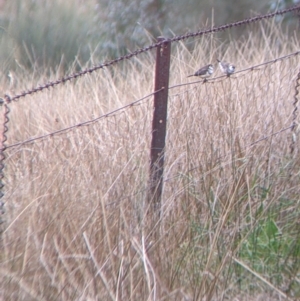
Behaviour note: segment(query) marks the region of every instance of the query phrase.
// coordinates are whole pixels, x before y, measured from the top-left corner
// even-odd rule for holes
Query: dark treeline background
[[[1,69],[4,75],[11,71],[45,68],[55,70],[60,69],[64,74],[68,68],[79,69],[88,64],[96,64],[106,59],[113,58],[133,50],[138,47],[143,47],[154,42],[157,36],[162,35],[169,37],[195,31],[209,27],[239,20],[253,16],[284,8],[297,4],[299,0],[272,1],[268,0],[184,0],[89,0],[85,1],[79,0],[55,0],[51,1],[43,0],[19,0],[9,1],[1,0],[0,5],[0,55]],[[274,21],[293,29],[299,24],[296,15],[289,14],[284,19],[278,18]],[[230,31],[230,37],[235,38],[243,34],[244,27]],[[227,31],[222,38],[226,40]]]

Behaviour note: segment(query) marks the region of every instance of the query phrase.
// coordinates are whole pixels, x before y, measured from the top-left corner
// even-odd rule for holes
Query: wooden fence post
[[[165,143],[167,120],[168,91],[169,83],[170,56],[171,50],[171,42],[163,37],[158,37],[158,42],[164,42],[159,46],[157,48],[156,59],[155,82],[155,86],[154,91],[162,90],[154,95],[154,109],[152,125],[151,157],[150,170],[150,186],[148,199],[153,205],[153,210],[160,212],[161,202],[161,198],[163,187],[164,154],[165,150]]]

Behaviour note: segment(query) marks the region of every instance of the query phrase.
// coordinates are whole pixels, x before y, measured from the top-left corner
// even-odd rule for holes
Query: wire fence
[[[298,298],[299,250],[298,211],[299,188],[298,171],[299,165],[298,116],[300,74],[298,45],[280,45],[262,57],[255,58],[242,57],[244,50],[237,51],[237,70],[229,76],[221,74],[219,68],[210,78],[186,77],[194,71],[194,63],[209,60],[196,49],[192,54],[182,45],[174,42],[206,35],[271,18],[290,12],[299,12],[300,7],[294,7],[286,10],[237,22],[158,42],[117,59],[20,93],[4,96],[2,102],[2,136],[0,150],[0,197],[4,197],[7,221],[1,236],[5,253],[0,272],[5,287],[3,298],[8,300],[20,293],[20,298],[44,300],[61,299],[73,299],[142,300],[149,293],[149,299],[160,299],[150,296],[156,287],[166,292],[162,299],[209,300],[216,282],[221,293],[219,300],[250,300],[238,297],[236,293],[259,292],[270,295],[272,300],[290,296]],[[153,105],[159,96],[167,111],[167,119],[160,114],[155,122],[167,125],[166,135],[161,135],[166,147],[158,152],[164,155],[163,176],[159,176],[163,190],[163,201],[153,207],[162,215],[150,225],[151,219],[149,198],[157,192],[157,183],[151,182],[151,152],[153,148],[154,116],[158,106]],[[170,70],[167,63],[161,69],[156,58],[155,84],[160,71],[170,76],[170,85],[165,77],[152,87],[154,55],[149,52],[155,48],[157,56],[163,56],[167,44],[178,46],[173,53]],[[122,68],[114,72],[107,68],[129,59],[135,59],[124,72]],[[265,240],[267,257],[258,253]],[[234,46],[230,45],[227,54],[220,51],[222,58],[229,57]],[[274,237],[279,239],[274,251],[271,244]],[[0,202],[0,211],[4,212],[4,202]],[[267,231],[272,232],[270,238],[264,236]],[[208,53],[213,48],[212,43],[207,47]],[[287,250],[283,255],[280,245]],[[69,83],[81,77],[79,82]],[[273,277],[280,273],[280,279]]]
[[[108,62],[84,70],[70,75],[57,80],[49,82],[32,89],[17,94],[13,96],[7,95],[4,97],[7,103],[12,101],[16,101],[21,98],[53,87],[57,85],[63,84],[67,82],[88,74],[90,74],[100,69],[102,69],[132,58],[138,55],[156,48],[164,43],[164,40],[159,42],[137,50],[133,52]],[[241,21],[234,22],[209,29],[203,30],[194,33],[190,33],[180,36],[176,36],[168,40],[171,42],[178,42],[190,38],[200,37],[201,36],[219,32],[236,27],[247,25],[264,20],[287,14],[293,12],[297,14],[300,10],[300,6],[297,5],[290,8],[282,10],[276,12],[255,17],[246,19]]]
[[[68,131],[97,122],[104,118],[112,116],[129,108],[140,104],[144,101],[150,101],[152,96],[161,91],[161,89],[148,94],[139,99],[133,101],[125,105],[93,119],[81,122],[65,128],[42,135],[37,137],[33,137],[26,140],[10,144],[5,147],[5,149],[10,149],[22,145],[30,143],[55,135],[61,134]],[[300,54],[300,51],[297,51],[290,54],[285,55],[269,61],[242,69],[235,72],[231,79],[239,79],[241,75],[245,75],[247,73],[257,71],[263,67],[291,58]],[[176,84],[169,87],[169,91],[180,87],[188,86],[201,83],[206,84],[214,83],[218,81],[223,81],[229,78],[225,75],[221,75],[216,77],[210,78],[204,80],[202,79],[191,82]],[[297,112],[297,105],[298,99],[299,73],[298,76],[297,83],[295,87],[296,92],[294,97],[295,101],[294,100],[293,123],[292,128],[294,131],[296,126]]]
[[[239,148],[239,154],[248,152],[251,147],[251,154],[256,153],[252,150],[260,141],[273,140],[276,135],[291,129],[293,133],[293,138],[289,148],[292,154],[295,150],[297,123],[299,76],[295,79],[293,59],[299,56],[300,50],[274,59],[236,71],[231,77],[225,75],[214,77],[204,80],[176,84],[167,88],[171,91],[177,89],[176,94],[170,96],[170,115],[168,123],[180,120],[185,116],[185,122],[177,124],[175,128],[169,125],[173,131],[169,131],[167,154],[167,166],[172,166],[172,172],[175,176],[168,170],[164,182],[169,182],[183,173],[179,166],[185,165],[181,160],[186,160],[190,163],[184,172],[188,174],[202,167],[199,162],[208,162],[213,156],[218,163],[222,157],[225,161],[228,156],[232,158],[237,156],[235,146]],[[11,142],[6,146],[9,118],[10,104],[25,97],[32,96],[38,92],[44,92],[85,75],[90,75],[100,69],[106,68],[128,59],[162,46],[166,40],[163,40],[113,60],[50,82],[41,85],[35,88],[13,95],[5,95],[2,100],[3,112],[3,126],[0,167],[0,198],[4,196],[3,189],[4,165],[7,152],[16,154],[22,164],[33,171],[33,159],[25,156],[29,144],[33,144],[32,153],[38,153],[38,149],[51,150],[45,153],[40,166],[45,165],[45,159],[50,163],[56,150],[61,146],[62,162],[58,165],[62,167],[71,155],[67,155],[66,150],[71,149],[79,154],[88,157],[84,150],[78,146],[88,148],[91,143],[89,139],[84,139],[85,134],[92,139],[99,139],[99,145],[92,144],[104,155],[95,157],[95,161],[100,163],[97,170],[109,170],[109,166],[105,162],[111,151],[117,151],[122,148],[136,152],[140,141],[144,146],[140,160],[146,163],[149,149],[149,135],[151,131],[151,118],[152,108],[149,102],[153,96],[161,92],[163,88],[159,89],[132,102],[94,118],[43,134]],[[167,40],[171,43],[215,33],[236,27],[250,24],[289,13],[299,13],[300,5],[284,10],[180,36]],[[257,98],[265,98],[268,93],[274,95],[280,93],[280,87],[288,86],[291,82],[295,83],[293,108],[292,115],[288,118],[280,116],[280,102],[276,105],[268,103],[259,108]],[[191,146],[189,152],[197,152],[200,156],[193,156],[199,161],[195,163],[183,156],[179,159],[172,156],[172,149],[176,148],[181,155],[185,153],[184,147],[186,141],[179,141],[183,134],[178,128],[184,130],[184,138],[191,142],[196,134],[201,141],[201,147],[197,146],[193,151]],[[251,133],[244,134],[238,125],[246,123],[250,113],[247,109],[247,103],[253,101],[256,105],[257,114],[264,117],[258,118],[259,122]],[[121,125],[135,133],[130,139],[126,140],[120,131]],[[132,116],[139,116],[133,124],[141,120],[142,128],[135,132],[131,126]],[[17,169],[9,175],[15,178],[17,174],[22,178],[27,175],[18,164]],[[117,173],[121,173],[123,158],[127,163],[131,157],[124,153],[117,164],[121,169]],[[200,106],[187,100],[195,97],[205,101]],[[254,86],[258,86],[261,95],[251,95]],[[277,99],[289,99],[290,95],[277,95]],[[211,116],[217,116],[213,124],[218,126],[211,128]],[[128,170],[136,170],[136,165],[127,164]],[[96,130],[95,125],[101,121],[101,129]],[[69,137],[69,143],[65,139],[71,131],[74,137]],[[239,120],[231,113],[239,111]],[[242,97],[235,91],[246,91]],[[122,173],[122,177],[130,177],[129,173]],[[206,150],[209,145],[214,147],[210,151]],[[118,122],[110,122],[115,118],[119,118]],[[92,171],[94,167],[89,165],[87,169]],[[138,105],[143,113],[136,111]],[[230,134],[230,141],[226,140],[227,134]],[[220,99],[224,107],[220,109]],[[47,184],[47,177],[42,181]],[[101,182],[102,177],[95,177]],[[115,123],[119,124],[118,128],[114,127]],[[135,143],[133,136],[138,137]],[[91,174],[97,174],[95,169]],[[30,159],[25,162],[22,158]],[[199,83],[203,83],[200,90]],[[202,114],[193,114],[200,111]],[[252,126],[249,120],[248,127]],[[148,137],[145,141],[142,136]],[[103,150],[104,145],[108,150]],[[201,123],[201,131],[198,130]],[[229,124],[229,128],[223,126]],[[0,204],[2,210],[4,204]],[[54,161],[58,163],[57,157]]]

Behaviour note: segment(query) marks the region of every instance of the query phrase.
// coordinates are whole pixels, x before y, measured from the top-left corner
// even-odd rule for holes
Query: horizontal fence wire
[[[23,216],[30,213],[30,206],[38,208],[35,213],[40,219],[49,217],[49,223],[70,216],[70,220],[75,226],[80,220],[80,230],[89,231],[89,226],[93,226],[93,233],[97,233],[100,219],[94,213],[103,212],[103,207],[114,206],[128,199],[135,213],[130,219],[133,226],[133,237],[142,211],[141,201],[149,189],[145,182],[148,166],[150,122],[152,116],[151,97],[164,89],[159,89],[132,102],[100,116],[42,135],[1,147],[0,154],[7,150],[30,144],[30,147],[21,147],[9,153],[6,196],[10,201],[10,206],[15,206],[20,213],[8,226],[4,232],[19,226]],[[295,87],[293,71],[287,74],[278,72],[277,66],[268,67],[273,64],[281,62],[285,73],[289,62],[284,65],[287,60],[299,55],[300,50],[269,61],[238,70],[231,76],[218,76],[204,80],[175,84],[167,89],[172,90],[185,86],[195,86],[182,94],[169,95],[171,109],[168,124],[171,129],[168,134],[167,167],[163,182],[167,184],[164,210],[171,202],[175,207],[182,205],[179,198],[186,193],[188,202],[194,204],[194,198],[203,209],[201,196],[205,196],[199,183],[215,173],[222,174],[218,183],[211,181],[207,186],[213,202],[223,205],[220,194],[230,192],[226,182],[239,177],[245,170],[254,167],[248,163],[259,159],[262,165],[270,164],[261,157],[270,155],[273,142],[276,148],[273,160],[276,160],[285,149],[283,136],[280,146],[275,145],[279,135],[291,129],[296,137],[300,72]],[[160,46],[164,42],[159,42],[113,60],[12,96],[5,95],[6,115],[4,122],[4,135],[7,130],[9,103],[67,82],[103,68],[108,67]],[[300,5],[288,9],[172,38],[170,42],[176,42],[186,39],[218,32],[292,12],[299,12]],[[276,79],[281,84],[277,86],[280,95],[289,95],[290,87],[295,88],[294,100],[292,116],[280,115],[280,105],[287,105],[278,96],[268,112],[271,96],[276,96]],[[246,102],[239,104],[239,95],[248,92],[252,98],[261,100],[256,104],[260,111],[248,110]],[[238,80],[245,76],[257,80],[258,91],[253,91],[254,83]],[[205,106],[223,117],[214,122],[215,115],[203,113]],[[243,121],[249,118],[247,125],[240,123],[234,123],[236,116]],[[0,173],[3,172],[5,156],[0,159]],[[246,132],[256,117],[259,125],[253,123],[253,131]],[[114,215],[108,215],[106,220],[119,221]],[[269,94],[267,106],[263,97],[266,90]],[[236,191],[243,188],[238,179]],[[26,232],[25,227],[19,227],[19,233]],[[74,230],[75,235],[72,242],[81,234]],[[71,213],[75,204],[77,215]],[[89,127],[101,121],[101,126]],[[53,208],[60,213],[51,215]],[[201,219],[202,212],[198,211],[197,218]],[[237,246],[231,258],[240,263],[234,256]],[[267,83],[259,85],[260,78]],[[263,176],[256,169],[257,177]],[[261,78],[253,76],[256,71]],[[264,116],[269,116],[269,121],[264,120]],[[202,82],[206,86],[194,85]],[[259,222],[258,217],[252,228]],[[235,165],[239,170],[235,175]],[[291,126],[286,124],[292,119]],[[234,110],[240,105],[240,111]],[[57,139],[45,139],[57,136]],[[217,215],[211,219],[214,223]],[[206,126],[211,131],[209,136]],[[266,128],[261,127],[266,122]],[[71,135],[58,136],[67,133]],[[27,200],[28,204],[22,208]]]
[[[93,200],[95,191],[88,189],[78,189],[82,184],[85,188],[91,186],[110,187],[110,182],[114,176],[110,171],[118,169],[118,178],[113,180],[117,182],[121,179],[136,177],[136,181],[143,181],[138,175],[141,168],[146,169],[148,165],[150,134],[151,130],[152,104],[147,101],[128,107],[126,111],[119,111],[119,114],[112,115],[108,118],[102,119],[101,126],[80,127],[80,131],[67,132],[63,137],[59,135],[38,141],[40,142],[7,150],[7,164],[9,171],[6,177],[6,197],[13,202],[20,197],[30,191],[49,191],[41,197],[47,199],[51,194],[60,198],[59,183],[64,182],[64,190],[69,196],[76,194],[76,198],[82,200],[81,204],[84,208],[88,202],[92,208],[95,204]],[[105,191],[110,199],[115,192],[115,185]],[[18,190],[20,180],[27,187],[22,191]],[[131,188],[124,186],[124,195],[127,195]],[[55,175],[52,182],[48,180],[50,176]],[[42,174],[37,177],[35,176],[43,170]],[[75,180],[69,180],[75,176]],[[26,184],[22,179],[26,178]]]
[[[232,126],[231,133],[235,133],[237,128],[241,130],[240,138],[246,134],[245,139],[240,145],[241,151],[288,130],[292,127],[292,117],[291,113],[294,103],[287,101],[293,97],[294,85],[296,74],[295,64],[297,60],[294,55],[299,53],[295,53],[261,64],[250,67],[241,71],[238,75],[233,74],[229,80],[222,80],[228,78],[223,76],[221,80],[214,80],[220,77],[200,81],[193,84],[193,89],[183,89],[177,93],[170,95],[173,99],[170,104],[177,102],[173,109],[179,112],[169,123],[175,122],[184,116],[184,121],[190,120],[190,124],[186,125],[186,131],[190,132],[192,136],[204,135],[202,140],[204,145],[211,145],[205,140],[207,136],[219,143],[219,139],[215,138],[219,131],[224,131],[226,126],[237,120]],[[178,132],[174,135],[174,139],[186,134]],[[213,118],[215,114],[219,115],[215,125]],[[199,115],[198,119],[192,123],[195,115]],[[213,133],[207,134],[210,129],[214,129]],[[244,130],[244,127],[252,129],[248,131]],[[171,142],[177,147],[179,143]],[[196,152],[200,152],[200,147],[199,145]],[[178,86],[175,85],[169,88],[173,89]],[[270,64],[277,61],[278,65]],[[260,69],[255,69],[256,66],[260,66]],[[185,110],[191,114],[188,116]],[[252,134],[255,128],[255,135]],[[248,70],[244,74],[241,72]],[[207,85],[210,80],[211,85]],[[271,119],[269,114],[273,114]],[[268,67],[263,69],[261,66]],[[255,73],[251,74],[254,69]],[[196,83],[204,83],[199,85]],[[175,129],[179,128],[179,124]]]
[[[90,124],[100,121],[101,119],[109,117],[115,114],[133,106],[137,105],[144,100],[154,95],[162,90],[162,89],[151,93],[142,97],[141,98],[107,113],[93,119],[78,123],[74,125],[36,137],[30,138],[26,140],[14,143],[6,146],[5,148],[8,149],[31,143],[56,135],[84,126],[88,126]],[[251,72],[259,70],[259,68],[273,64],[284,60],[289,59],[300,54],[300,50],[286,55],[282,56],[266,62],[255,65],[236,71],[230,78],[234,79],[239,78],[242,74]],[[217,77],[216,77],[203,80],[203,79],[191,82],[178,84],[169,87],[169,90],[183,86],[187,86],[199,83],[208,84],[212,84],[217,82],[217,81],[229,79],[227,75],[222,75]],[[264,140],[264,138],[261,139]]]
[[[262,67],[276,63],[282,61],[286,59],[289,59],[300,54],[300,50],[295,52],[291,53],[265,62],[242,69],[235,71],[231,76],[230,74],[230,78],[235,79],[233,78],[238,78],[240,73],[245,73],[254,71],[258,70]],[[221,75],[219,76],[210,78],[202,79],[191,82],[176,84],[169,87],[169,89],[172,89],[177,88],[183,86],[188,86],[194,84],[200,83],[202,82],[203,84],[216,82],[217,81],[221,79],[222,80],[227,79],[229,75]]]
[[[104,118],[112,116],[117,113],[127,109],[138,104],[143,100],[150,97],[155,93],[159,92],[161,90],[151,93],[127,105],[112,111],[94,119],[89,121],[80,123],[62,130],[54,132],[38,137],[30,139],[7,146],[7,148],[12,148],[20,145],[37,141],[47,137],[51,137],[62,132],[74,129],[83,125],[88,125]],[[237,78],[242,75],[243,71],[249,73],[253,71],[260,71],[256,68],[266,67],[274,63],[283,62],[288,59],[293,57],[300,52],[295,52],[290,54],[276,58],[273,60],[249,67],[245,69],[240,70]],[[242,150],[244,152],[247,150],[263,141],[265,141],[286,131],[292,128],[292,126],[288,126],[264,136],[254,141],[247,144]],[[217,158],[217,161],[221,161],[230,155],[230,151],[227,151],[224,155]],[[165,178],[164,182],[169,181],[179,176],[177,175],[175,176],[170,176]],[[187,170],[187,172],[191,172],[195,170],[199,169],[200,166],[195,166]],[[228,80],[227,76],[221,76],[222,80]],[[212,84],[220,82],[218,81],[214,81],[214,79],[210,79]],[[174,86],[169,88],[174,90]],[[187,84],[193,84],[192,82]],[[232,158],[233,160],[236,158]]]
[[[13,101],[17,101],[23,97],[52,88],[64,83],[106,67],[109,67],[122,61],[130,59],[142,53],[148,52],[164,43],[164,41],[162,41],[140,49],[118,58],[64,77],[44,84],[32,89],[19,93],[14,96],[6,95],[4,97],[6,104],[8,104]],[[227,30],[232,28],[257,22],[267,19],[293,12],[300,12],[300,5],[297,5],[290,8],[267,14],[258,16],[227,24],[210,28],[196,32],[174,37],[168,40],[171,42],[177,42],[185,39],[198,37]],[[152,96],[160,90],[149,94],[127,105],[93,119],[79,123],[47,134],[32,138],[6,146],[5,149],[10,149],[25,144],[34,142],[78,128],[92,124],[104,118],[109,117],[130,107],[138,105],[143,100]],[[300,51],[298,51],[293,53],[256,65],[245,68],[246,69],[237,70],[230,78],[239,78],[242,73],[252,72],[264,66],[271,64],[299,55]],[[199,81],[177,84],[168,88],[173,89],[182,86],[190,85],[201,82],[206,83],[213,83],[222,80],[226,80],[227,76],[222,75],[217,77]],[[284,131],[291,128],[292,126],[282,129],[267,136],[261,138],[251,143],[250,146],[252,146]],[[3,153],[4,148],[1,148]]]
[[[13,96],[6,94],[5,97],[7,100],[7,102],[16,101],[23,97],[48,89],[67,82],[85,75],[90,74],[96,71],[105,67],[108,67],[121,62],[122,61],[130,59],[138,55],[149,51],[163,44],[165,41],[161,41],[137,50],[133,52],[115,59],[93,67],[74,73],[70,75],[54,81],[50,81],[44,84],[32,89],[18,93]],[[232,28],[250,24],[282,15],[293,12],[300,12],[300,5],[297,5],[290,8],[267,14],[245,19],[240,21],[234,22],[204,30],[179,36],[174,37],[168,40],[172,42],[177,42],[185,39],[197,37],[205,35],[224,31]]]
[[[89,125],[99,121],[102,119],[112,116],[131,107],[138,105],[144,100],[154,95],[164,89],[160,89],[147,95],[124,106],[118,108],[114,110],[95,118],[87,121],[81,122],[71,126],[52,132],[36,137],[32,138],[6,146],[5,149],[8,149],[20,146],[21,145],[32,143],[40,140],[67,132],[73,129],[74,129]]]

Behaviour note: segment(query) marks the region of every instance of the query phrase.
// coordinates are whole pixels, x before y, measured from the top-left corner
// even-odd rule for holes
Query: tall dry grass
[[[161,219],[154,223],[148,213],[147,189],[151,132],[152,98],[143,100],[140,104],[86,126],[30,144],[7,149],[5,165],[5,203],[6,211],[1,242],[0,269],[0,295],[2,300],[281,300],[286,296],[297,299],[300,295],[299,287],[299,176],[298,141],[294,154],[290,154],[291,132],[286,131],[252,145],[255,141],[291,125],[296,78],[299,71],[299,57],[297,56],[218,81],[205,83],[200,82],[170,89],[164,182]],[[135,57],[122,66],[109,68],[47,91],[30,96],[11,104],[11,110],[7,145],[91,119],[138,99],[153,91],[154,52]],[[249,37],[223,44],[216,36],[201,38],[192,54],[187,49],[187,42],[173,45],[170,85],[192,82],[193,78],[185,78],[199,67],[218,58],[234,62],[239,70],[299,50],[299,43],[296,36],[284,34],[273,22],[265,22],[249,28]],[[34,76],[15,75],[8,92],[12,93],[37,84]],[[3,92],[9,85],[2,80]]]

